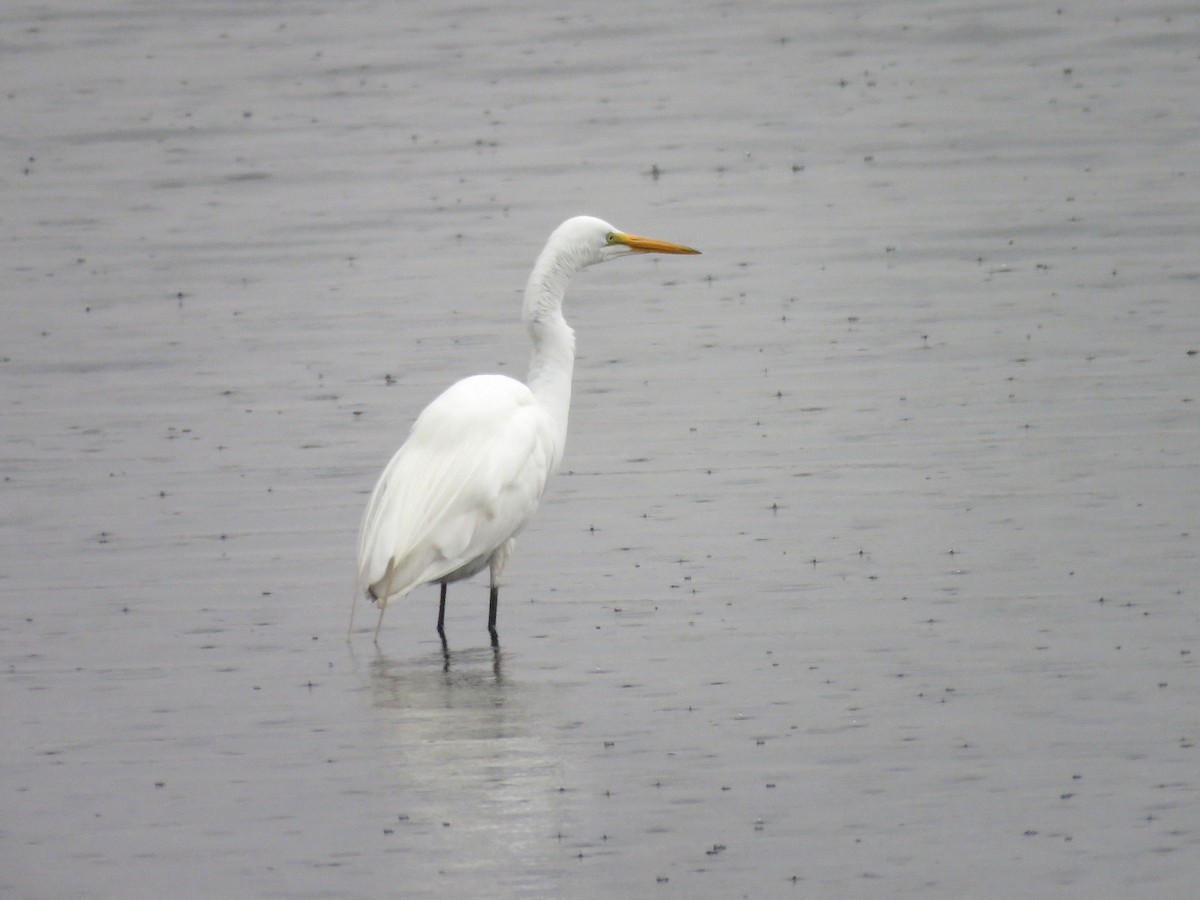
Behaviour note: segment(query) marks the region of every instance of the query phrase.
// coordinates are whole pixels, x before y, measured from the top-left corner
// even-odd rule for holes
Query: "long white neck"
[[[584,264],[582,260],[544,251],[535,264],[525,291],[523,318],[532,341],[533,347],[527,383],[535,397],[551,417],[557,428],[558,453],[560,457],[566,438],[571,392],[575,345],[574,333],[563,317],[562,304],[566,287],[571,278]]]

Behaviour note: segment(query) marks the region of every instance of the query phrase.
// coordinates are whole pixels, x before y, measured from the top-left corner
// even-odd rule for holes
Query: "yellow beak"
[[[610,239],[614,243],[618,243],[630,247],[632,251],[647,253],[687,254],[700,254],[698,250],[680,244],[619,232],[614,232]]]

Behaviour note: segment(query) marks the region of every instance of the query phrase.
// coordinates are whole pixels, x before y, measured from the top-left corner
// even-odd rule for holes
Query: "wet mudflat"
[[[0,891],[11,897],[261,896],[272,897],[1189,896],[1200,873],[1200,513],[1200,261],[1197,257],[1200,14],[1189,4],[788,3],[475,5],[168,2],[17,6],[1,14],[4,318],[0,339],[0,646],[6,739],[0,763]],[[488,644],[484,582],[451,589],[446,650],[435,637],[436,588],[390,608],[377,651],[366,606],[346,643],[355,532],[368,490],[418,410],[454,378],[480,370],[523,374],[528,351],[517,314],[527,269],[551,228],[576,212],[703,249],[704,257],[625,260],[584,272],[567,299],[580,350],[567,460],[505,574],[498,650]]]

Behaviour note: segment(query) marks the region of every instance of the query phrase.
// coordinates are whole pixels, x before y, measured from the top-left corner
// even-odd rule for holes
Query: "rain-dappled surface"
[[[1190,896],[1200,873],[1199,259],[1200,13],[1187,3],[782,2],[426,4],[172,2],[11,3],[0,16],[3,328],[0,332],[0,645],[6,740],[0,762],[0,893],[12,897]],[[705,251],[703,257],[637,258],[586,271],[567,299],[580,350],[567,461],[505,574],[496,651],[488,644],[484,582],[451,588],[446,653],[435,637],[435,588],[390,609],[377,652],[368,608],[346,644],[354,536],[367,491],[418,410],[453,378],[481,370],[523,374],[527,350],[517,313],[527,268],[554,224],[580,211]]]

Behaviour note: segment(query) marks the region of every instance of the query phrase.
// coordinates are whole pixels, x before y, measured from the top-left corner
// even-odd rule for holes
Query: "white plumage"
[[[561,463],[566,436],[574,355],[574,335],[562,315],[562,301],[569,278],[586,266],[632,252],[697,253],[684,246],[622,233],[600,219],[576,216],[556,228],[538,258],[526,288],[523,317],[534,346],[527,385],[504,375],[479,375],[461,379],[432,401],[417,418],[407,439],[385,468],[370,498],[359,535],[356,597],[364,592],[381,606],[376,638],[388,603],[424,583],[441,583],[438,631],[443,634],[446,585],[490,568],[489,628],[494,640],[499,578],[517,537],[532,518],[547,483]]]
[[[360,536],[360,586],[379,598],[392,563],[392,592],[399,595],[420,584],[468,577],[485,568],[498,547],[515,537],[532,515],[549,478],[562,456],[554,425],[526,385],[503,375],[480,375],[461,380],[438,397],[420,414],[406,443],[398,450],[384,471],[369,503]]]

